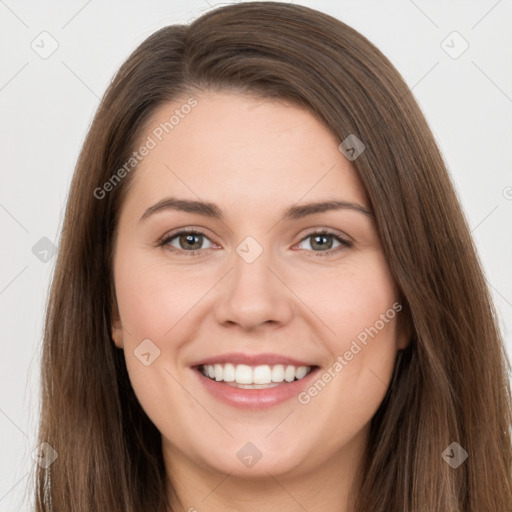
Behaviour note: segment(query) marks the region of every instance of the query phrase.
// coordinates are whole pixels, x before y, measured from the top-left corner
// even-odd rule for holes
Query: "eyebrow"
[[[183,211],[217,219],[223,220],[224,216],[222,210],[215,204],[210,202],[180,199],[173,197],[168,197],[161,200],[146,210],[139,221],[139,222],[157,213],[169,210]],[[328,211],[339,210],[352,210],[373,218],[373,212],[358,204],[350,202],[337,200],[328,200],[319,202],[311,203],[300,205],[294,205],[285,210],[281,217],[285,220],[297,220],[312,215]]]

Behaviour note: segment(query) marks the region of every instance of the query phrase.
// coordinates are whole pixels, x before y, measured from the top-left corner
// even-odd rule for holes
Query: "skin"
[[[296,220],[282,220],[282,213],[288,206],[331,199],[344,200],[370,209],[365,192],[351,162],[337,149],[340,141],[308,111],[289,104],[227,92],[203,92],[194,96],[199,103],[140,163],[121,209],[114,258],[114,276],[118,308],[111,334],[117,347],[123,348],[132,385],[140,403],[162,435],[162,447],[169,480],[176,489],[184,510],[235,511],[350,511],[349,492],[367,440],[370,421],[382,401],[391,378],[396,352],[407,345],[407,337],[397,320],[398,312],[308,404],[301,404],[296,398],[260,411],[239,410],[215,399],[201,384],[190,364],[203,358],[229,352],[274,353],[312,362],[326,371],[364,329],[372,325],[398,301],[397,290],[384,257],[373,217],[348,209],[319,213]],[[224,220],[168,209],[140,220],[147,208],[168,196],[214,202],[224,211]],[[264,249],[261,255],[249,265],[235,249],[249,235]],[[143,140],[187,99],[161,106],[147,125]],[[145,338],[158,347],[161,355],[146,367],[133,353]],[[190,243],[177,236],[165,246],[158,246],[159,240],[184,228],[200,228],[206,236]],[[236,453],[250,440],[263,457],[250,468],[241,463]],[[327,248],[319,248],[311,231],[330,229],[352,244],[348,248],[329,236]],[[335,253],[321,257],[316,254],[339,248]],[[201,252],[190,257],[190,244]]]

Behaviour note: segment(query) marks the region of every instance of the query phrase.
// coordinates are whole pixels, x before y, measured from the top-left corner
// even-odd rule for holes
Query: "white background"
[[[27,498],[28,473],[32,463],[31,454],[36,446],[36,431],[39,400],[39,364],[44,308],[55,257],[43,263],[31,249],[44,236],[57,243],[67,192],[78,153],[99,100],[117,69],[139,43],[164,25],[188,22],[221,2],[191,1],[48,1],[44,2],[0,0],[0,113],[1,163],[0,216],[2,239],[0,274],[1,333],[0,382],[0,512],[28,510],[31,497]],[[424,112],[444,156],[472,230],[504,330],[508,351],[512,356],[512,284],[510,264],[512,257],[512,71],[510,59],[512,43],[512,4],[511,0],[433,1],[420,0],[366,1],[295,1],[331,14],[358,30],[383,51],[407,81]],[[447,54],[440,43],[456,30],[470,45],[456,60]],[[58,49],[45,60],[32,49],[31,44],[42,46],[40,33],[46,31],[58,42]],[[445,42],[457,53],[463,41],[452,35]],[[50,48],[51,40],[46,38],[45,48]]]

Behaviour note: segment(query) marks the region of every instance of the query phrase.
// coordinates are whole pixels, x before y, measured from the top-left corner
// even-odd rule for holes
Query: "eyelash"
[[[300,243],[309,238],[318,235],[325,235],[335,238],[340,244],[340,246],[333,249],[329,249],[328,251],[312,251],[314,256],[323,257],[329,256],[341,250],[351,247],[352,243],[342,238],[337,234],[328,230],[321,230],[308,233],[298,242]],[[185,229],[164,237],[158,242],[158,247],[165,247],[172,240],[180,235],[189,234],[199,234],[209,239],[205,233],[197,229]],[[182,252],[189,256],[194,256],[204,250],[202,249],[198,250],[186,251],[181,249],[177,249],[169,246],[167,250]]]

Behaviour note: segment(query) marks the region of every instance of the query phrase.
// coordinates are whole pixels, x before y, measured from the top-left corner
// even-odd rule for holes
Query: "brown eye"
[[[160,245],[168,248],[171,250],[186,253],[189,255],[194,255],[202,249],[206,249],[212,247],[203,247],[204,240],[207,240],[211,243],[207,237],[203,233],[196,231],[182,231],[166,237],[161,241]]]
[[[333,237],[324,235],[312,235],[314,236],[310,236],[311,240],[311,247],[315,249],[315,248],[324,249],[331,249],[333,244]]]
[[[191,249],[196,250],[201,248],[202,243],[203,239],[203,235],[197,234],[188,233],[184,234],[178,236],[178,241],[180,248],[187,249]]]
[[[311,240],[309,244],[313,253],[318,253],[314,256],[319,256],[330,255],[351,246],[352,244],[338,235],[327,231],[309,233],[307,236],[302,239],[301,243],[309,239]],[[338,242],[338,245],[333,247],[334,242]]]

